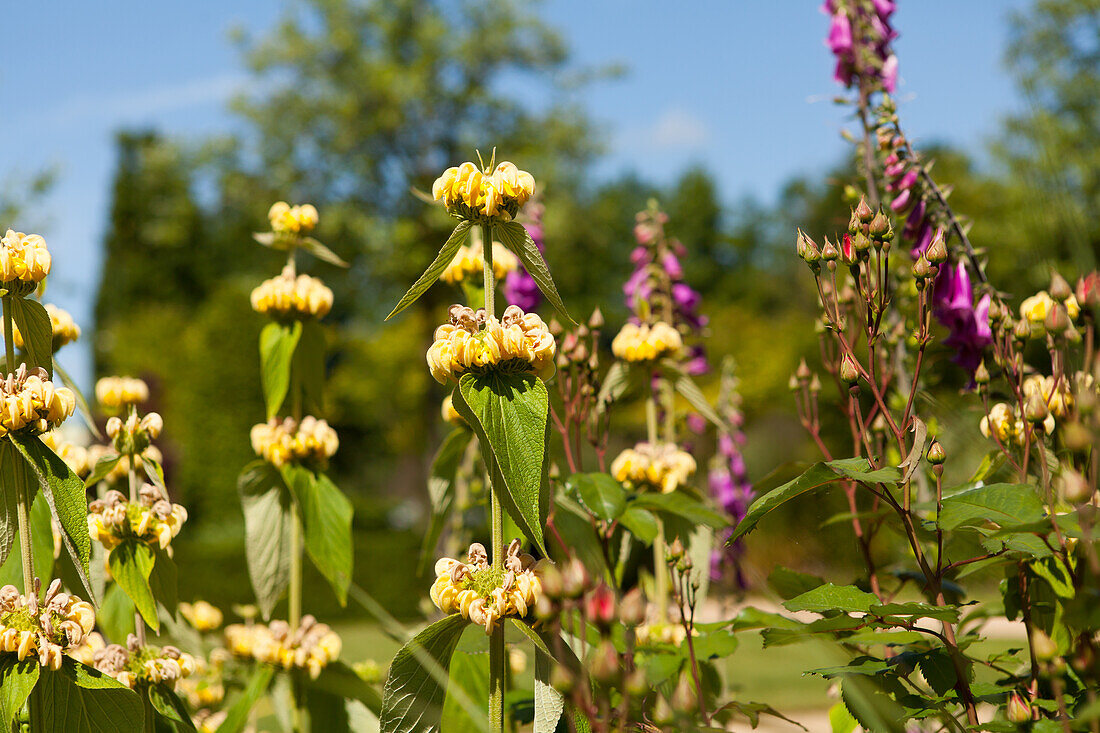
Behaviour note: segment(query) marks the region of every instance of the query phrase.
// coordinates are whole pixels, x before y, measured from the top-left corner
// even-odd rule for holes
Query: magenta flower
[[[503,294],[508,303],[516,305],[525,311],[532,311],[541,303],[542,297],[537,285],[529,273],[521,267],[509,273],[505,278],[503,286]],[[544,234],[541,222],[543,207],[537,203],[527,206],[526,212],[529,220],[522,223],[541,253],[544,251]]]
[[[949,331],[949,336],[943,343],[955,351],[953,361],[963,368],[972,376],[981,362],[985,348],[992,344],[993,339],[988,317],[990,297],[987,293],[975,305],[972,285],[965,263],[960,262],[954,267],[946,265],[942,267],[936,279],[933,294],[934,315]]]

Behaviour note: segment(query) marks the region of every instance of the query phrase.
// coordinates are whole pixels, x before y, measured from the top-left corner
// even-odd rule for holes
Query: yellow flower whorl
[[[89,534],[93,540],[100,542],[109,552],[126,539],[134,538],[151,546],[166,550],[174,537],[178,535],[188,516],[186,508],[165,499],[158,488],[146,483],[140,490],[138,502],[128,502],[121,492],[114,490],[107,491],[102,498],[89,503],[87,515]]]
[[[435,200],[441,200],[452,215],[475,221],[511,221],[519,210],[534,194],[535,182],[530,173],[519,169],[513,163],[505,161],[499,164],[492,174],[484,174],[473,162],[466,162],[459,166],[448,168],[433,184],[432,192]]]
[[[994,439],[1005,447],[1010,444],[1023,445],[1026,437],[1026,433],[1023,419],[1017,415],[1015,410],[1012,406],[1002,402],[992,406],[988,415],[982,418],[979,427],[983,436]],[[1055,417],[1053,411],[1043,420],[1043,429],[1048,435],[1054,431],[1056,424]]]
[[[288,417],[282,420],[273,417],[265,423],[260,423],[253,426],[250,436],[253,449],[259,457],[278,468],[290,462],[314,461],[323,466],[335,453],[340,445],[336,431],[328,425],[327,421],[306,415],[299,423]]]
[[[689,481],[696,471],[697,465],[694,458],[674,444],[668,443],[651,444],[647,442],[641,442],[619,454],[612,463],[610,473],[618,482],[630,484],[636,488],[656,488],[665,493],[672,492]]]
[[[259,313],[279,318],[291,316],[322,318],[330,312],[333,302],[333,293],[321,280],[304,274],[295,276],[293,267],[288,265],[279,276],[266,280],[252,291],[250,299],[253,310]]]
[[[116,411],[129,406],[141,404],[149,400],[149,388],[143,380],[124,376],[108,376],[98,380],[95,386],[96,399],[105,410]]]
[[[310,614],[301,619],[298,629],[292,632],[288,624],[277,619],[268,624],[232,624],[226,627],[224,632],[228,648],[236,656],[249,658],[284,669],[305,668],[313,679],[317,678],[325,666],[337,659],[342,649],[342,640],[328,625],[319,622]]]
[[[468,564],[449,558],[442,558],[434,565],[437,577],[430,590],[430,596],[434,604],[445,614],[460,613],[471,622],[484,627],[487,634],[491,633],[497,621],[507,616],[525,617],[534,607],[542,591],[541,583],[535,571],[535,559],[519,552],[520,542],[514,539],[507,551],[504,574],[495,579],[494,570],[489,564],[487,553],[482,545],[475,543],[468,550]],[[493,587],[485,587],[484,578],[489,578]]]
[[[268,213],[268,218],[273,232],[280,234],[304,234],[313,230],[319,222],[319,215],[316,208],[310,204],[291,206],[283,200],[272,205]]]
[[[545,379],[553,373],[556,343],[547,326],[537,314],[524,312],[518,306],[509,305],[500,321],[487,318],[483,309],[476,311],[466,306],[454,305],[450,308],[450,323],[439,326],[434,335],[434,342],[427,352],[426,359],[432,375],[442,385],[470,370],[489,368],[504,364],[524,366]]]
[[[214,630],[220,627],[224,619],[222,611],[208,602],[201,599],[193,603],[181,602],[178,606],[180,613],[191,626],[201,632]]]
[[[157,647],[149,645],[142,645],[134,634],[129,634],[126,645],[111,644],[95,652],[93,658],[96,669],[134,690],[141,685],[167,683],[172,690],[178,681],[195,673],[198,665],[196,658],[172,646]]]
[[[457,285],[469,278],[476,280],[482,276],[485,264],[484,257],[484,251],[480,242],[468,246],[462,245],[452,261],[442,273],[440,279],[449,284]],[[498,280],[517,269],[519,265],[518,258],[509,250],[498,242],[493,242],[493,267],[495,276]]]
[[[91,604],[74,595],[62,592],[60,579],[54,579],[41,602],[36,595],[21,595],[15,586],[7,585],[0,588],[0,652],[14,653],[20,661],[36,655],[40,665],[55,670],[60,668],[65,654],[80,647],[95,626],[95,611]]]
[[[25,295],[30,292],[49,274],[51,266],[51,257],[45,241],[40,235],[19,233],[9,229],[0,241],[0,283],[7,289],[18,295]]]
[[[16,371],[0,383],[0,437],[13,433],[40,435],[57,427],[74,413],[76,402],[75,394],[67,388],[55,386],[47,377],[46,370],[39,368],[29,371],[23,363]]]
[[[681,350],[683,346],[681,334],[672,326],[663,322],[638,324],[627,322],[612,341],[612,352],[617,358],[630,362],[638,362],[651,361],[667,354],[673,354]]]

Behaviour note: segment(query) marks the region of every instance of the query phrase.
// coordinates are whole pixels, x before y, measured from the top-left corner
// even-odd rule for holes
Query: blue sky
[[[44,168],[56,165],[59,178],[49,197],[21,222],[0,222],[45,235],[55,259],[49,297],[89,329],[113,171],[113,132],[124,127],[150,127],[190,138],[239,128],[239,122],[226,111],[226,100],[250,82],[227,32],[233,26],[258,34],[278,20],[284,3],[256,0],[194,0],[184,3],[120,0],[98,3],[68,2],[15,3],[6,9],[5,63],[0,66],[0,88],[8,111],[0,117],[0,191]],[[702,163],[719,177],[724,199],[732,204],[745,193],[769,201],[787,178],[836,162],[846,149],[838,133],[844,123],[842,111],[829,101],[840,89],[831,81],[831,60],[822,42],[828,25],[815,0],[664,0],[547,0],[538,11],[563,32],[579,64],[624,63],[629,71],[624,77],[588,88],[582,99],[605,130],[610,149],[597,171],[606,177],[628,170],[665,183],[690,164]],[[1028,5],[1024,0],[900,0],[897,19],[901,80],[898,96],[904,125],[916,142],[935,140],[979,148],[1018,101],[1001,61],[1007,40],[1007,12]],[[68,347],[60,358],[85,384],[89,374],[87,349]]]

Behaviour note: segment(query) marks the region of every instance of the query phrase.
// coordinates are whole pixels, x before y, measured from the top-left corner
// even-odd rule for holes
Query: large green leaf
[[[154,597],[174,619],[178,605],[178,570],[173,560],[166,551],[153,547],[154,563],[149,579],[150,587]]]
[[[263,461],[253,461],[243,470],[238,479],[238,489],[241,499],[245,522],[246,557],[250,578],[262,616],[267,619],[287,588],[290,570],[291,503],[293,499],[277,469]]]
[[[693,498],[683,491],[676,491],[669,493],[643,493],[638,495],[630,502],[630,506],[643,508],[659,512],[664,512],[681,518],[694,525],[703,524],[716,529],[720,529],[728,526],[729,522],[723,515],[709,508],[701,502]]]
[[[468,239],[472,222],[465,220],[457,225],[433,261],[427,269],[405,294],[386,318],[388,320],[411,305],[436,282],[445,269],[453,260],[460,247]]]
[[[618,518],[620,524],[628,530],[639,540],[648,545],[654,541],[657,535],[659,527],[657,518],[651,511],[635,505],[631,505],[624,510]]]
[[[455,428],[446,438],[436,454],[429,473],[427,484],[431,509],[429,525],[421,546],[421,554],[418,573],[423,574],[434,556],[434,552],[447,517],[450,513],[454,498],[456,475],[473,434],[465,428]]]
[[[189,731],[195,730],[186,707],[169,685],[162,682],[147,688],[150,701],[155,711],[161,716],[171,721],[176,730],[182,729]]]
[[[784,602],[783,606],[790,611],[809,611],[821,613],[831,611],[839,611],[845,613],[861,612],[865,613],[869,612],[872,606],[878,603],[878,599],[874,594],[863,591],[853,586],[837,586],[831,583],[826,583]]]
[[[18,503],[20,495],[33,496],[37,493],[38,481],[31,468],[13,443],[6,440],[0,440],[0,485],[3,489],[0,493],[0,565],[6,561],[13,546],[18,532]]]
[[[93,469],[85,481],[85,487],[89,488],[94,486],[106,478],[106,477],[122,459],[121,454],[108,454],[99,459]]]
[[[142,702],[136,693],[112,678],[67,657],[58,671],[42,668],[38,689],[43,701],[43,726],[45,730],[69,733],[141,733],[144,717]]]
[[[298,464],[287,464],[282,468],[283,478],[295,497],[300,508],[307,552],[317,568],[330,583],[341,605],[346,605],[347,591],[351,578],[353,557],[351,527],[353,509],[350,501],[331,481],[325,474],[315,474]]]
[[[296,378],[302,389],[303,409],[319,414],[324,412],[325,355],[326,347],[323,327],[315,320],[303,321],[300,339],[294,351],[291,368],[297,374]]]
[[[262,388],[269,419],[277,414],[287,396],[289,390],[293,357],[302,331],[302,325],[299,320],[288,324],[273,322],[267,324],[261,332],[259,342],[261,365]]]
[[[434,671],[446,674],[455,648],[468,621],[459,614],[453,614],[428,626],[399,650],[392,661],[384,690],[382,712],[380,717],[381,733],[433,733],[439,730],[439,722],[446,691],[438,678],[428,667],[435,667]]]
[[[132,599],[116,584],[111,584],[106,588],[96,615],[97,627],[110,639],[120,641],[125,640],[129,633],[135,632],[135,609]]]
[[[550,681],[553,664],[551,656],[536,648],[535,655],[535,669],[534,696],[535,712],[532,733],[554,733],[557,729],[558,724],[564,709],[564,698],[561,692],[554,688]]]
[[[10,732],[14,720],[30,695],[39,678],[40,667],[37,657],[32,656],[19,662],[15,654],[0,654],[0,729]]]
[[[944,529],[951,530],[966,524],[992,522],[1004,526],[1037,522],[1044,517],[1043,502],[1032,485],[999,483],[971,489],[944,498],[942,511],[939,518],[940,526]]]
[[[91,598],[93,596],[87,574],[91,551],[91,541],[88,530],[87,515],[87,502],[84,483],[69,466],[36,436],[14,435],[10,436],[34,470],[53,514],[62,528],[62,539],[74,561],[81,581]]]
[[[267,690],[271,684],[274,673],[274,668],[266,665],[258,665],[244,690],[228,710],[227,717],[217,729],[217,733],[241,733],[248,723],[251,709]]]
[[[585,474],[574,474],[567,479],[567,486],[574,491],[581,502],[590,512],[598,518],[605,521],[612,521],[618,518],[626,508],[626,494],[622,486],[611,476],[605,473],[589,473]]]
[[[824,580],[817,576],[796,571],[780,566],[776,566],[767,578],[768,585],[783,599],[789,600],[825,584]]]
[[[756,499],[750,506],[745,516],[732,533],[729,542],[733,542],[751,532],[762,518],[783,504],[827,484],[845,478],[872,483],[893,483],[901,478],[901,473],[895,468],[873,470],[865,458],[852,458],[816,463],[792,480],[772,490]]]
[[[53,366],[53,334],[51,320],[46,310],[39,301],[16,297],[7,298],[11,306],[13,319],[20,332],[24,344],[23,353],[28,368],[42,367],[47,370],[52,380]]]
[[[313,237],[301,237],[299,241],[303,249],[304,249],[317,258],[323,261],[336,266],[344,268],[348,268],[349,264],[325,245]]]
[[[446,696],[443,705],[439,726],[441,733],[464,733],[475,730],[488,728],[488,717],[487,708],[484,703],[489,697],[489,674],[488,653],[456,649],[451,658]],[[468,700],[478,701],[478,705],[470,710],[458,700],[463,696]]]
[[[495,226],[495,231],[504,245],[515,253],[546,299],[570,325],[575,325],[559,295],[545,260],[526,228],[521,224],[514,221]]]
[[[41,578],[51,578],[54,564],[54,547],[51,515],[45,496],[40,493],[35,499],[31,507],[30,516],[33,562],[35,576]],[[16,542],[11,544],[11,550],[0,569],[0,586],[11,585],[22,588],[22,557],[20,545]],[[33,486],[37,488],[37,480],[32,478]],[[9,486],[5,483],[0,483],[0,486]]]
[[[370,710],[376,714],[380,712],[382,704],[381,697],[375,687],[368,683],[345,664],[337,661],[326,665],[316,679],[310,678],[303,678],[303,684],[331,692],[343,698],[357,700],[362,703]]]
[[[535,376],[528,373],[502,373],[494,371],[481,374],[463,374],[453,396],[453,405],[478,435],[483,458],[493,477],[492,490],[519,528],[545,554],[543,529],[546,520],[549,488],[546,473],[546,449],[549,404],[546,386]]]
[[[156,602],[149,579],[155,563],[154,551],[145,543],[134,539],[127,539],[112,550],[109,556],[109,568],[116,583],[121,587],[134,603],[135,607],[147,624],[155,631],[159,631],[159,621]]]

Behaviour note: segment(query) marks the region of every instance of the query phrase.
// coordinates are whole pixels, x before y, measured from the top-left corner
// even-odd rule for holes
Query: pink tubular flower
[[[972,285],[965,263],[959,262],[956,266],[944,265],[937,276],[933,293],[934,313],[938,319],[950,332],[944,343],[955,351],[953,361],[963,368],[972,376],[981,362],[984,351],[993,341],[988,316],[990,297],[987,293],[975,305]]]

